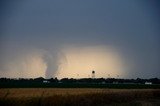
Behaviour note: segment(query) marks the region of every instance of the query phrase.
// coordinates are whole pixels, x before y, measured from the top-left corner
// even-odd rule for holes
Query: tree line
[[[82,78],[78,79],[72,78],[65,78],[59,79],[55,77],[55,78],[46,79],[42,77],[37,77],[39,78],[0,78],[0,83],[90,83],[105,84],[109,83],[116,84],[120,83],[121,84],[146,84],[144,83],[149,82],[153,84],[160,84],[160,79],[156,78],[144,79],[139,78],[135,79],[128,79],[112,78]]]

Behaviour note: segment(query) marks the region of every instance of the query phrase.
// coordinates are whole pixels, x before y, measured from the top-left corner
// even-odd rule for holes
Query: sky
[[[1,0],[0,3],[0,77],[19,78],[32,78],[41,77],[48,78],[55,77],[62,78],[66,77],[71,78],[90,78],[92,70],[95,70],[95,75],[97,79],[102,77],[106,78],[110,77],[121,78],[151,78],[155,77],[160,78],[160,6],[160,2],[157,0],[44,0]]]

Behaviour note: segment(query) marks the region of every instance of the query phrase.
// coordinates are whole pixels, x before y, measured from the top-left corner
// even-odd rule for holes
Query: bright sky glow
[[[124,73],[123,73],[125,70],[123,65],[123,61],[119,54],[115,50],[111,48],[107,48],[102,46],[97,46],[95,47],[91,47],[71,48],[63,51],[66,57],[66,58],[61,60],[61,64],[59,67],[58,73],[58,77],[63,77],[82,78],[87,77],[85,78],[91,77],[91,71],[94,70],[96,71],[96,77],[108,77],[110,73],[111,78],[112,77],[116,77],[118,75],[124,75]]]

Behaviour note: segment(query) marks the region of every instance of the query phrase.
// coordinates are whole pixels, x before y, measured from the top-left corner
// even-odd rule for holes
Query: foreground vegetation
[[[135,106],[136,105],[138,106],[143,105],[160,106],[160,89],[99,89],[79,88],[69,88],[41,88],[13,88],[11,89],[0,89],[0,106],[49,106],[101,106],[112,105],[124,105],[128,106],[131,105]]]
[[[60,79],[60,80],[56,78],[45,79],[41,77],[37,78],[31,79],[18,78],[20,79],[1,78],[0,79],[0,88],[109,88],[126,89],[160,89],[160,79],[156,78],[146,79],[139,79],[141,78],[133,79],[124,79],[106,78],[93,78],[95,79],[87,78],[77,79],[69,78],[71,79],[66,78]],[[151,84],[146,84],[146,82],[150,83]]]
[[[4,84],[0,84],[0,88],[107,88],[122,89],[160,89],[160,84],[154,84],[150,85],[142,84],[105,84],[89,83],[81,83],[83,84],[77,83],[6,83]]]

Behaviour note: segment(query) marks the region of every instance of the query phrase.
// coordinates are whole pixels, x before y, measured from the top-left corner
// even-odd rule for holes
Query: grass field
[[[131,106],[160,106],[160,89],[107,89],[87,88],[3,88],[5,89],[0,89],[0,106],[7,106],[5,105],[12,106],[61,106],[96,106],[117,105],[124,106],[122,105]]]

